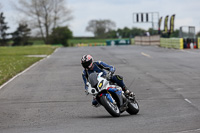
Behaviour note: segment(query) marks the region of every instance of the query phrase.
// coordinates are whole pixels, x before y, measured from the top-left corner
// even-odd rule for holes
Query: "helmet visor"
[[[83,62],[81,63],[84,68],[89,68],[89,65],[90,67],[92,63],[92,59],[86,62]]]

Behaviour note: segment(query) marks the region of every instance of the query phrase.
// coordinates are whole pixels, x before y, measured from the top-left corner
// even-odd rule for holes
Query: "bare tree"
[[[92,20],[90,21],[89,22],[87,28],[86,26],[86,31],[92,32],[95,36],[95,37],[99,37],[101,38],[105,37],[105,33],[111,31],[114,27],[115,29],[116,25],[115,22],[114,22],[110,20]]]
[[[72,19],[71,12],[71,10],[64,5],[66,5],[66,1],[64,0],[18,0],[19,2],[19,6],[16,6],[15,4],[16,9],[24,14],[28,20],[27,20],[33,29],[34,28],[39,29],[40,34],[46,44],[49,42],[49,37],[51,33],[53,28],[55,28],[60,25],[66,23],[70,20]]]

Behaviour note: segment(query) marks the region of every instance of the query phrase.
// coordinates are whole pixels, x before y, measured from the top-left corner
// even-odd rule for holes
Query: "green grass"
[[[93,38],[89,38],[85,37],[87,38],[76,38],[70,39],[69,38],[68,43],[70,47],[72,46],[76,46],[76,44],[80,44],[81,43],[85,44],[100,43],[106,43],[106,40],[119,40],[117,39],[111,38],[103,39]],[[44,44],[44,41],[41,39],[30,39],[29,41],[33,43],[33,45],[39,45]],[[122,38],[125,39],[130,39],[128,38]],[[55,45],[58,46],[60,45]]]
[[[48,55],[52,53],[56,48],[51,46],[42,45],[40,46],[34,46],[16,47],[0,47],[0,85],[1,85],[8,80],[31,65],[36,62],[43,58],[39,57],[28,57],[25,55]]]
[[[69,44],[73,44],[86,43],[106,43],[106,40],[119,40],[117,39],[111,39],[113,38],[109,39],[92,39],[94,38],[90,39],[86,39],[85,38],[81,39],[71,39],[67,42],[69,42]]]
[[[70,39],[69,41],[69,45],[71,43],[75,44],[82,43],[105,43],[106,41],[106,39]]]
[[[43,40],[41,39],[36,39],[33,38],[29,39],[29,42],[33,43],[33,45],[41,45],[45,44]]]
[[[84,38],[80,39],[82,38],[79,39],[75,38],[73,39],[69,39],[68,42],[71,47],[72,44],[87,43],[103,43],[107,42],[105,41],[110,39],[97,39],[91,38],[92,39]],[[39,45],[44,44],[44,41],[40,39],[31,39],[30,42],[33,42],[34,45]]]

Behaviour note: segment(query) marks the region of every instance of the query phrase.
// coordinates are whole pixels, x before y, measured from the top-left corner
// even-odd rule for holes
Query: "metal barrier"
[[[134,44],[137,45],[155,45],[159,46],[160,44],[160,36],[158,35],[154,35],[156,36],[136,36],[134,40]]]
[[[131,44],[131,40],[129,39],[117,39],[113,40],[106,40],[106,42],[107,46],[111,46],[120,45],[130,45]]]

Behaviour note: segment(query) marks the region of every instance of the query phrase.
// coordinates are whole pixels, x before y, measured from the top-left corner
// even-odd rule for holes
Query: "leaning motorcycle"
[[[110,81],[106,78],[111,76],[111,74],[107,74],[110,76],[102,76],[103,74],[103,72],[99,73],[94,72],[90,74],[88,78],[89,82],[87,82],[88,88],[88,93],[92,95],[96,98],[100,105],[101,105],[114,117],[119,117],[122,112],[127,111],[130,115],[134,115],[138,113],[139,111],[139,106],[136,100],[130,97],[124,93],[120,87]]]

